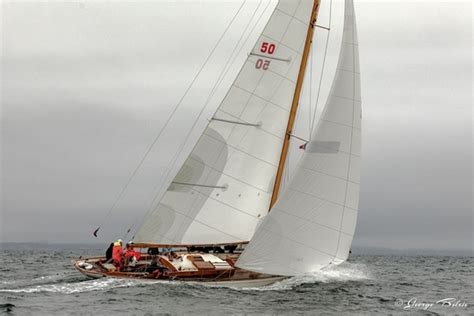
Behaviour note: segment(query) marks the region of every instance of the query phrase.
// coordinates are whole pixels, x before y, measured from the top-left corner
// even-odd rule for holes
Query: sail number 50
[[[260,50],[260,52],[265,53],[270,55],[274,53],[276,48],[276,45],[272,43],[264,42],[263,41]],[[256,62],[255,67],[258,69],[268,70],[270,64],[270,60],[262,59],[258,59]]]
[[[275,52],[276,47],[275,44],[270,43],[266,42],[263,42],[261,47],[260,48],[260,52],[271,55]],[[258,59],[256,63],[255,64],[255,68],[260,69],[267,70],[270,65],[270,61],[266,59]],[[260,55],[263,57],[265,56]]]
[[[273,54],[274,53],[276,48],[275,44],[266,42],[262,42],[261,49],[259,50],[263,53]]]

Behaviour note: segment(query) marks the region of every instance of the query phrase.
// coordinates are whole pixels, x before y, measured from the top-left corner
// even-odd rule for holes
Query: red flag
[[[307,143],[302,144],[304,145],[299,146],[299,148],[305,150],[306,148]]]

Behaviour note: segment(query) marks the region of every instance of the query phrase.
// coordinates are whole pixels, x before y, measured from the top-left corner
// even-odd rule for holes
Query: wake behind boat
[[[359,192],[361,116],[360,86],[357,38],[352,0],[346,0],[340,53],[329,97],[319,119],[308,135],[295,134],[298,121],[296,117],[315,29],[330,33],[331,25],[318,25],[319,0],[280,0],[253,48],[241,63],[240,71],[213,116],[209,121],[188,157],[144,220],[134,236],[131,248],[137,255],[122,254],[111,261],[107,258],[82,258],[74,261],[74,266],[82,273],[91,277],[137,278],[168,281],[173,280],[235,286],[259,286],[269,284],[288,276],[317,271],[328,266],[342,263],[348,258],[357,219]],[[292,153],[300,157],[296,166],[291,169],[287,158]],[[239,62],[238,57],[234,57],[234,64]]]

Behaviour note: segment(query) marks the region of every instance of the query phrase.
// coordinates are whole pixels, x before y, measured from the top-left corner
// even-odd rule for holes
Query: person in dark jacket
[[[111,243],[107,249],[106,252],[105,257],[106,255],[106,262],[110,261],[111,258],[112,260],[112,256],[114,243]]]

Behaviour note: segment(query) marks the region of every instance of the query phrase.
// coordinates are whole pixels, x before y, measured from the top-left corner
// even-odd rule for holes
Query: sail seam
[[[269,39],[290,50],[297,54],[299,56],[303,55],[302,54],[301,52],[294,48],[289,46],[274,38],[268,35],[264,34],[262,34],[262,37],[265,37]]]
[[[360,46],[356,43],[344,41],[341,43],[346,44],[347,44],[355,46]]]
[[[239,87],[240,88],[244,91],[249,93],[253,96],[257,97],[265,101],[265,107],[261,110],[259,115],[263,112],[268,105],[268,104],[275,105],[274,103],[262,97],[255,94],[255,92],[258,88],[264,76],[265,75],[262,75],[259,80],[257,84],[254,88],[252,92],[246,90],[246,89]],[[272,99],[286,80],[291,83],[295,85],[297,84],[287,77],[288,73],[290,73],[291,69],[289,66],[284,76],[281,75],[272,71],[271,72],[276,74],[281,77],[279,78],[281,79],[279,83],[278,82],[278,87],[274,90],[272,96],[269,98]],[[298,52],[296,55],[295,62],[297,62],[301,60],[302,56]],[[248,134],[248,130],[242,138],[241,139],[241,143]],[[285,31],[285,35],[289,28],[289,24],[287,24]],[[250,101],[250,97],[248,101],[245,108],[247,107]],[[247,60],[251,63],[253,63],[252,60]],[[281,44],[281,42],[279,41],[274,41],[277,42]],[[261,36],[263,37],[265,33]],[[285,36],[283,35],[282,39]],[[241,112],[245,111],[245,109]],[[289,114],[289,110],[287,110],[288,112]],[[287,45],[282,45],[285,46]]]
[[[316,119],[317,110],[320,98],[320,95],[322,83],[325,71],[326,60],[328,52],[329,42],[331,32],[329,31],[327,32],[325,49],[323,59],[321,73],[319,82],[318,87],[318,92],[316,97],[315,108],[312,121],[310,125],[311,130],[310,135],[310,140],[312,140],[312,131],[314,130],[314,126]],[[332,19],[332,0],[330,0],[329,9],[329,18],[328,25],[329,23],[329,28],[331,27]],[[314,54],[312,53],[311,57]],[[310,108],[311,110],[311,106],[310,104]]]
[[[286,77],[286,75],[288,72],[284,75],[275,71],[274,71],[269,68],[266,70],[265,70],[266,72],[274,74],[277,76],[278,76],[283,79],[285,79],[295,84],[297,82],[290,79],[291,78]],[[248,62],[254,65],[257,64],[255,63],[257,62],[250,59],[249,58]],[[255,87],[258,88],[258,87],[259,86]],[[289,69],[291,68],[290,66]],[[263,74],[262,77],[264,76]],[[271,59],[270,57],[269,59]],[[290,61],[291,63],[291,60]]]
[[[277,104],[270,100],[268,100],[263,97],[256,94],[255,93],[248,90],[242,87],[237,85],[238,84],[234,84],[235,87],[248,93],[252,96],[254,96],[260,99],[265,101],[266,102],[271,103],[271,104],[276,106],[283,110],[284,110],[289,113],[289,109],[285,108],[282,106]],[[295,83],[293,82],[292,82],[293,84]],[[219,110],[221,110],[220,108]]]
[[[347,233],[341,230],[340,233],[349,237],[354,237],[354,235],[352,234]]]
[[[295,189],[294,187],[289,187],[287,190],[295,191],[304,195],[308,195],[309,196],[320,200],[326,202],[331,203],[335,205],[343,207],[347,207],[353,210],[355,210],[343,204],[318,196],[317,195]]]
[[[330,94],[330,97],[343,99],[344,100],[355,101],[361,103],[361,100],[354,100],[350,98],[341,96],[333,95],[335,94]]]
[[[165,129],[180,106],[181,106],[182,102],[208,62],[225,36],[244,6],[245,2],[243,2],[220,37],[217,42],[212,49],[210,53],[206,58],[204,63],[201,67],[184,93],[178,103],[173,109],[168,119],[162,127],[156,136],[151,144],[147,149],[145,153],[140,160],[137,166],[132,173],[128,179],[125,185],[122,189],[107,213],[106,218],[111,214],[129,186],[143,164]],[[98,227],[102,226],[102,224]]]
[[[280,12],[285,15],[299,22],[305,26],[307,26],[307,23],[303,21],[296,17],[295,16],[295,15],[297,11],[297,10],[294,11],[296,12],[292,15],[280,9],[276,8],[275,10]]]
[[[338,66],[337,70],[349,73],[354,74],[360,75],[360,72],[352,71],[354,70],[348,70],[343,68],[339,68]]]
[[[272,210],[272,212],[276,210],[280,212],[298,219],[305,221],[307,221],[316,225],[329,229],[338,233],[342,233],[343,232],[339,229],[328,226],[317,222],[308,218],[305,218],[285,211],[275,207]],[[341,213],[341,217],[342,219],[342,215]]]
[[[272,196],[269,209],[269,212],[276,202],[277,201],[279,192],[282,185],[282,180],[285,170],[285,164],[289,158],[288,153],[291,143],[290,144],[291,139],[286,135],[292,132],[297,117],[298,107],[301,100],[300,99],[304,81],[305,71],[307,67],[308,55],[311,50],[312,40],[315,30],[312,24],[316,23],[319,10],[319,0],[314,0],[310,13],[309,22],[307,25],[305,39],[302,48],[302,56],[299,60],[299,65],[295,88],[291,102],[290,113],[287,123],[285,138],[282,145],[278,167],[274,183]],[[302,2],[300,1],[297,8],[299,8]]]
[[[229,90],[224,98],[220,104],[219,107],[221,107],[221,106],[228,94],[230,90]],[[222,148],[220,153],[219,156],[223,154],[224,148]],[[258,82],[259,84],[263,77],[263,74],[262,74],[259,79],[260,80]],[[247,107],[249,105],[250,99],[249,99],[246,104]],[[242,68],[237,77],[238,78],[243,68]],[[183,227],[184,223],[181,223],[180,227]],[[195,200],[193,204],[194,206],[197,201]],[[233,130],[237,127],[235,126],[231,129]],[[208,174],[207,178],[211,177],[210,176],[210,174]],[[254,48],[255,46],[257,44],[254,44]],[[247,62],[248,62],[248,58],[246,61]],[[259,7],[261,3],[262,2],[260,2]],[[207,127],[209,127],[209,123]],[[204,132],[206,130],[205,128]],[[184,235],[186,233],[185,231]],[[274,14],[273,12],[272,15]],[[250,37],[250,32],[249,35]],[[244,63],[245,66],[245,61]],[[197,146],[196,144],[195,146]],[[268,5],[267,6],[268,8]],[[240,43],[240,40],[239,41]],[[257,41],[258,43],[258,40]],[[239,51],[240,53],[240,50]],[[234,82],[235,84],[235,81]]]
[[[213,118],[212,116],[211,121],[217,121],[227,123],[240,125],[252,127],[259,127],[262,125],[261,122],[257,123],[252,123],[241,121],[243,122],[238,121],[234,121],[220,118],[214,117]]]
[[[352,120],[354,120],[355,108],[355,88],[356,90],[355,81],[355,72],[353,72],[352,81],[353,90],[352,91],[353,94],[352,99]],[[347,181],[345,190],[344,199],[344,204],[347,205],[347,196],[349,188],[349,181]],[[354,41],[354,35],[355,31],[354,24],[355,19],[351,19],[351,26],[352,38]],[[353,53],[352,56],[352,65],[355,70],[355,46],[352,46]],[[338,239],[336,250],[335,259],[338,255],[341,238],[341,233]],[[340,225],[340,230],[342,230],[345,214],[345,209],[343,209],[341,222]],[[349,178],[351,164],[351,160],[349,158],[347,173],[347,178]],[[349,145],[350,147],[350,152],[352,152],[352,143],[354,134],[351,128],[351,141]],[[353,3],[351,3],[351,10],[354,11]],[[348,19],[348,15],[345,15],[345,21],[349,20]],[[341,48],[341,52],[342,50],[344,48]],[[347,11],[347,5],[346,8]]]
[[[291,62],[291,56],[288,58],[277,57],[269,56],[257,53],[251,52],[250,51],[249,56],[253,56],[262,57],[268,59],[279,61],[286,62],[288,63]]]
[[[227,189],[227,186],[217,186],[204,184],[194,183],[178,182],[174,181],[171,183],[177,185],[190,186],[203,187],[208,188],[225,189]]]
[[[339,96],[341,95],[330,94],[330,96],[331,96],[344,99],[352,101],[361,102],[361,100],[353,99],[349,97]]]
[[[161,192],[163,185],[161,185],[151,201],[149,208],[144,218],[148,217],[149,214],[154,212],[155,207],[154,206],[155,202],[158,198],[160,192]],[[259,16],[249,32],[243,43],[247,42],[251,35],[253,30],[258,24],[261,18],[267,10],[270,3],[268,3]],[[252,17],[248,25],[250,25],[253,21],[254,16],[260,6],[261,2],[252,16]],[[178,150],[178,151],[175,156],[175,160],[172,164],[172,167],[174,167],[174,165],[178,156],[178,155],[181,150]],[[235,48],[236,50],[242,38],[244,33],[246,32],[247,28],[246,28]],[[234,58],[234,62],[236,59],[238,54],[242,51],[244,43],[242,46],[239,50],[237,54]],[[238,11],[239,13],[242,7],[245,2],[244,2]],[[242,68],[239,72],[237,76],[242,72]],[[169,173],[170,172],[168,172],[165,179],[168,177]],[[197,122],[195,122],[192,129],[193,129],[196,123]],[[229,59],[232,59],[232,55],[231,55]],[[229,23],[229,28],[232,23],[232,21],[230,25]],[[170,171],[172,168],[169,168]],[[166,194],[166,191],[163,193]],[[200,112],[199,117],[201,114]],[[189,132],[188,135],[189,137]]]
[[[288,73],[290,73],[291,69],[289,66],[285,74],[286,75],[281,75],[278,73],[272,71],[270,72],[275,74],[281,78],[280,82],[278,83],[278,87],[274,90],[272,95],[270,99],[274,97],[277,92],[285,81],[285,80],[296,85],[297,84],[287,77]],[[255,92],[258,88],[264,76],[264,75],[260,77],[259,81],[255,87],[254,88],[252,92],[248,91],[244,88],[240,87],[243,91],[247,92],[254,96],[258,97],[265,101],[266,105],[265,106],[260,113],[262,113],[268,105],[268,104],[275,105],[270,101],[262,97],[256,95]],[[299,52],[297,52],[295,60],[295,62],[301,61],[302,57]],[[282,37],[282,39],[283,39],[287,32],[289,28],[291,21],[290,22],[286,27],[285,32]],[[249,131],[248,130],[242,138],[241,143],[246,136],[247,136]],[[253,63],[253,61],[248,59],[249,63]],[[249,101],[250,103],[250,98],[249,99],[246,106],[247,108]],[[265,36],[265,31],[262,36],[262,37]],[[280,43],[281,45],[281,41],[274,41]],[[286,45],[283,44],[284,48]],[[235,83],[233,84],[238,87]],[[243,113],[244,109],[242,112]]]
[[[338,70],[333,80],[330,95],[335,99],[326,101],[327,109],[323,110],[321,117],[314,116],[323,124],[312,123],[316,126],[313,135],[316,142],[312,145],[332,145],[327,139],[335,139],[339,142],[334,147],[342,146],[345,151],[337,151],[339,155],[330,155],[336,151],[319,150],[323,154],[313,153],[308,149],[297,167],[297,173],[290,182],[288,189],[275,206],[276,214],[271,213],[257,230],[248,247],[237,262],[237,266],[254,271],[259,271],[284,275],[306,272],[326,266],[337,264],[347,259],[351,241],[354,235],[354,229],[358,212],[359,178],[360,133],[359,120],[360,99],[359,72],[340,69],[342,65],[352,66],[355,70],[359,70],[358,54],[356,56],[357,45],[341,47],[338,51]],[[345,7],[342,38],[356,38],[355,20],[346,14],[351,12],[352,0],[345,0]],[[288,252],[292,255],[287,258],[280,254]],[[350,97],[341,97],[335,94],[341,93]],[[315,0],[314,4],[319,6],[319,0]],[[316,195],[322,195],[330,200],[322,198]],[[302,167],[303,163],[311,168]],[[282,17],[283,23],[288,19]],[[290,12],[296,4],[292,4]],[[352,57],[350,53],[351,47],[353,51]],[[340,37],[339,44],[344,40]],[[350,100],[343,103],[342,99]],[[310,109],[310,116],[314,115]],[[353,119],[349,122],[349,115]],[[329,201],[333,199],[339,202]]]
[[[249,70],[253,80],[248,81],[249,83],[247,84],[243,81],[245,78],[238,79],[237,81],[242,83],[245,86],[249,86],[250,90],[254,90],[249,94],[265,101],[266,105],[263,106],[263,110],[261,110],[259,116],[267,108],[271,106],[276,106],[281,109],[281,106],[270,101],[265,99],[265,97],[273,98],[277,95],[278,90],[281,86],[292,85],[293,81],[285,76],[292,74],[292,65],[289,66],[286,75],[280,75],[280,73],[271,70],[266,73],[262,73],[261,75],[256,73],[254,74],[251,69],[253,62],[252,60],[247,60],[248,66],[247,70]],[[218,228],[209,225],[202,221],[208,221],[202,217],[203,213],[200,216],[199,213],[195,214],[194,215],[195,211],[199,212],[200,211],[198,199],[202,200],[203,199],[190,198],[189,202],[184,208],[184,214],[180,212],[174,211],[178,214],[190,219],[192,223],[181,222],[181,225],[178,224],[173,227],[177,228],[170,234],[174,234],[176,240],[177,239],[182,238],[183,240],[190,237],[190,228],[193,222],[203,225],[208,226],[211,230],[225,234],[231,236],[231,234],[228,234]],[[197,192],[197,193],[217,202],[221,205],[225,205],[229,207],[230,210],[234,210],[249,215],[249,214],[237,208],[233,207],[214,198],[209,195],[206,195],[206,189],[192,188],[192,192]],[[234,157],[239,156],[238,152],[246,156],[251,157],[257,160],[267,164],[269,163],[261,159],[246,152],[242,151],[242,149],[232,146],[221,140],[217,140],[236,151],[229,156]],[[210,162],[214,166],[218,166],[217,162],[221,160],[226,154],[225,150],[221,147],[216,149],[215,151],[217,155],[217,160],[212,157],[214,160]],[[244,135],[243,137],[240,137],[241,134],[236,135],[236,143],[240,143],[236,146],[241,146],[242,142],[245,145],[244,141],[253,130],[249,128],[249,129],[242,131]],[[246,103],[243,108],[242,113],[248,109],[260,110],[260,107],[252,108],[251,98]],[[216,168],[208,166],[205,163],[199,162],[207,167],[211,170],[217,171],[219,175],[226,176],[233,178],[227,174],[221,171],[219,171]],[[205,179],[211,179],[215,176],[214,172],[210,171],[206,171],[202,178]],[[289,38],[290,33],[289,28],[290,24],[293,25],[297,24],[297,22],[293,23],[291,20],[286,29],[283,38]],[[234,127],[228,129],[233,135],[237,131],[239,131],[236,126],[232,126]],[[265,89],[264,97],[259,97],[261,96],[254,94],[257,92],[262,95],[262,89]],[[282,47],[286,47],[288,45],[281,44],[281,41],[275,41],[282,45]],[[296,60],[301,58],[298,51]],[[217,139],[208,134],[205,135],[213,139]],[[214,209],[211,211],[216,211],[216,215],[218,212],[218,208]],[[264,130],[267,133],[273,136],[277,136]],[[196,217],[199,217],[202,219],[197,221]],[[233,86],[237,87],[234,80]],[[194,226],[194,228],[199,228],[199,226]],[[252,162],[249,158],[249,163],[253,163]],[[259,38],[262,38],[266,35],[261,35],[263,36]],[[206,148],[198,148],[201,150]],[[237,182],[241,182],[241,180],[237,180]],[[262,189],[255,188],[260,191]],[[247,90],[240,88],[244,91]],[[258,155],[261,156],[267,156],[265,155]],[[291,47],[288,47],[291,51]],[[173,162],[173,167],[175,164]],[[222,227],[217,225],[217,227]],[[254,86],[255,81],[256,85]],[[287,111],[289,110],[283,109]],[[300,4],[301,7],[301,1]],[[226,130],[227,133],[227,127]]]
[[[260,129],[266,133],[277,138],[281,140],[283,138],[269,131],[264,128],[265,125],[263,123],[264,123],[263,121],[261,127]],[[242,119],[224,110],[220,109],[218,111],[222,112],[236,119],[240,120]],[[285,110],[287,113],[288,111]],[[281,109],[283,110],[285,109]]]
[[[239,238],[241,237],[234,236],[218,229],[197,219],[186,214],[180,212],[175,209],[173,209],[173,213],[174,212],[185,217],[205,226],[216,231],[226,235],[232,238],[243,241],[245,239]],[[177,240],[173,239],[171,239],[175,242],[179,242]],[[161,202],[160,205],[162,205]],[[166,237],[165,235],[164,237]]]
[[[227,203],[225,203],[217,199],[198,190],[195,189],[191,189],[195,192],[208,198],[213,200],[234,210],[241,213],[249,216],[255,219],[258,219],[258,217],[252,214],[238,208]]]
[[[221,143],[222,144],[226,145],[234,150],[253,158],[265,163],[273,167],[277,167],[276,165],[271,163],[256,156],[252,155],[247,152],[243,151],[242,149],[230,144],[226,142],[222,142],[222,141],[208,134],[205,135]],[[270,134],[271,135],[277,137],[276,135]]]
[[[277,236],[279,236],[294,243],[299,244],[306,247],[321,253],[330,257],[332,257],[335,255],[326,252],[319,249],[317,249],[312,246],[302,242],[300,242],[289,237],[275,232],[268,229],[262,225],[260,229],[262,229],[268,232]]]
[[[237,85],[235,81],[233,85],[237,87],[242,89],[244,91],[249,93],[253,96],[259,97],[260,98],[265,101],[267,106],[268,105],[267,103],[272,103],[269,101],[262,97],[256,95],[255,92],[257,90],[265,75],[266,74],[262,73],[252,92],[249,91],[238,86]],[[282,76],[277,73],[275,73],[276,75],[280,76],[280,81],[278,85],[278,88],[274,91],[272,97],[271,95],[272,99],[276,93],[281,86],[283,84],[284,80],[288,80],[289,82],[293,82],[285,76],[287,75],[291,69],[291,67],[288,67],[288,69],[284,77]],[[250,102],[250,97],[247,101],[242,113],[246,110]],[[241,139],[241,142],[247,136],[248,132],[248,130]],[[252,60],[248,59],[247,61],[251,64],[253,64]],[[289,29],[289,24],[286,28],[285,33]],[[262,113],[266,106],[260,111],[259,116],[261,112]],[[270,71],[272,73],[274,73],[271,69]],[[233,127],[232,131],[236,128],[234,127]],[[281,42],[277,41],[275,41],[279,43]]]
[[[252,95],[254,95],[254,93],[259,86],[261,82],[264,77],[264,73],[262,73],[257,82],[252,92],[248,92]],[[251,98],[249,98],[246,103],[242,111],[242,113],[246,110],[249,105],[250,101]],[[245,153],[240,150],[235,149],[238,151],[251,157],[253,156],[251,155],[250,155],[247,153]],[[283,83],[284,79],[281,79],[279,86]],[[232,129],[232,133],[235,130],[236,126],[235,125]],[[247,62],[248,62],[251,64],[252,64],[251,60],[248,59]],[[243,136],[241,142],[245,136],[248,134],[248,130],[247,133]],[[237,86],[235,82],[234,81],[233,86]],[[255,157],[253,157],[259,160],[261,160],[259,158]],[[268,103],[268,101],[262,98],[264,100]],[[224,174],[222,171],[220,172],[223,174]],[[243,89],[242,89],[242,90],[246,91]],[[276,89],[275,92],[276,94]]]
[[[258,89],[257,88],[264,76],[263,72],[259,78],[254,89]],[[246,110],[250,102],[250,98],[249,98],[246,103],[243,109],[242,108],[242,113]],[[209,137],[210,137],[222,143],[221,141],[216,139],[208,134],[206,134],[207,129],[208,127],[209,129],[210,122],[208,126],[204,131],[203,134],[205,134]],[[215,170],[212,166],[211,169],[214,169],[217,173],[228,175],[221,171]],[[232,134],[237,127],[235,124],[232,128],[232,132],[229,134]],[[219,158],[221,156],[224,150],[224,146],[219,154]],[[246,154],[241,151],[242,150],[237,150],[236,148],[233,149],[243,154]],[[220,110],[222,103],[219,105],[218,109],[216,112]],[[231,85],[235,87],[235,82]],[[227,142],[223,144],[229,146]],[[208,174],[207,178],[209,178],[211,174]],[[247,58],[246,63],[249,62],[249,58],[248,60]],[[240,72],[237,77],[238,79],[240,74]],[[183,223],[181,223],[181,228],[183,225]],[[222,102],[226,101],[224,99]],[[244,62],[244,66],[245,68],[245,64]],[[196,203],[196,201],[192,204]],[[195,221],[195,218],[197,215],[194,218]]]
[[[214,171],[226,176],[243,184],[248,186],[265,193],[271,193],[270,191],[266,191],[262,189],[257,187],[254,185],[241,180],[233,176],[223,172],[198,160],[192,157],[189,158],[205,166]]]
[[[325,119],[321,119],[321,121],[322,121],[338,125],[350,128],[355,128],[353,129],[361,130],[361,129],[352,125],[349,125],[342,123],[331,120]]]
[[[282,43],[285,38],[287,34],[291,24],[293,20],[299,22],[304,26],[302,27],[307,27],[307,23],[304,23],[300,21],[295,17],[296,13],[297,12],[300,5],[301,5],[301,1],[300,1],[297,8],[294,13],[293,16],[291,16],[290,20],[281,38],[281,41],[278,42]]]
[[[339,149],[338,148],[338,152],[340,152],[349,155],[357,157],[359,157],[361,156],[351,152],[349,152]],[[318,145],[318,147],[325,148],[325,149],[329,149],[331,150],[333,148],[326,146],[322,145]],[[325,121],[331,123],[338,124],[336,123],[324,120],[320,120],[323,121]],[[340,124],[345,127],[349,127],[348,126]],[[359,130],[359,129],[354,127],[354,129]],[[305,153],[308,154],[312,154],[310,153]],[[312,142],[311,140],[310,143]],[[352,142],[352,139],[351,140]]]

